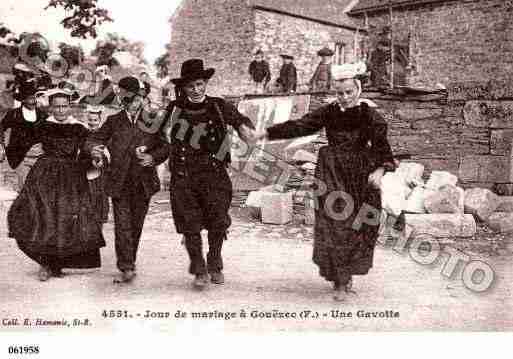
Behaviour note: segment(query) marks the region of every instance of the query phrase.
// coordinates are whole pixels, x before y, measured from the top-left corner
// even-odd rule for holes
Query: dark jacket
[[[266,84],[270,81],[271,78],[269,66],[267,62],[263,60],[264,61],[257,61],[255,60],[250,63],[249,68],[249,73],[251,76],[254,82],[259,83],[263,81],[265,85]]]
[[[111,161],[106,171],[105,189],[107,194],[112,197],[121,197],[124,185],[128,175],[133,178],[142,182],[147,197],[150,197],[160,190],[160,182],[155,167],[143,167],[139,165],[136,156],[136,147],[143,146],[147,146],[147,153],[151,154],[156,165],[163,163],[167,158],[169,154],[169,148],[166,142],[162,140],[159,135],[147,133],[140,130],[137,124],[133,124],[124,110],[108,117],[106,121],[98,131],[90,135],[86,143],[86,148],[89,153],[95,145],[101,144],[106,145],[111,156]]]
[[[280,78],[276,81],[281,85],[284,92],[296,91],[297,85],[297,73],[294,64],[285,64],[281,67],[280,74]]]
[[[236,107],[220,98],[207,96],[203,104],[194,104],[188,101],[172,101],[168,107],[164,131],[168,140],[171,144],[170,149],[170,169],[172,173],[184,171],[184,166],[195,163],[195,158],[206,155],[222,164],[227,165],[230,161],[230,139],[229,126],[238,131],[243,124],[250,128],[255,128],[250,119],[239,112]],[[195,129],[201,129],[202,136],[195,138]],[[172,114],[179,108],[180,114],[174,119]]]
[[[33,123],[27,122],[23,117],[21,106],[17,108],[9,110],[0,122],[0,144],[5,146],[4,143],[4,131],[11,128],[9,143],[6,149],[6,156],[10,167],[14,169],[18,167],[25,157],[27,153],[36,142],[35,132],[35,128],[41,124],[48,116],[44,111],[36,108],[36,122]]]

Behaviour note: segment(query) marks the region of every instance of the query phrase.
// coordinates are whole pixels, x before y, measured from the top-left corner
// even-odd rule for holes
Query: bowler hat
[[[334,54],[334,52],[330,49],[327,47],[325,47],[323,48],[317,52],[318,56],[333,56]]]
[[[293,60],[294,58],[293,56],[285,54],[281,54],[280,56],[284,59],[288,59]]]
[[[179,78],[170,79],[172,80],[170,81],[176,85],[182,85],[187,82],[199,79],[205,79],[207,80],[211,78],[215,72],[215,69],[211,68],[204,69],[204,65],[203,60],[199,59],[189,59],[184,62],[181,67],[181,74]]]
[[[135,77],[131,76],[127,76],[120,79],[118,85],[120,89],[133,95],[140,94],[138,95],[143,95],[143,88],[141,85],[140,81]]]

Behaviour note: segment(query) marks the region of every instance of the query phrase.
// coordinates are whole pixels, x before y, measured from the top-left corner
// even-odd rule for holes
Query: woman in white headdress
[[[316,182],[314,194],[316,202],[313,260],[319,267],[321,276],[334,283],[334,300],[344,300],[352,291],[352,275],[366,275],[372,266],[374,248],[377,240],[381,205],[379,185],[385,171],[394,169],[393,155],[387,139],[387,124],[374,108],[376,106],[370,101],[361,99],[361,83],[356,77],[365,72],[365,66],[358,64],[332,66],[332,89],[336,90],[337,100],[314,111],[297,120],[292,120],[273,126],[262,132],[253,134],[255,140],[265,137],[269,140],[288,139],[311,135],[325,128],[329,145],[320,148],[315,174]]]
[[[95,208],[92,203],[86,176],[86,170],[92,159],[80,157],[80,150],[89,132],[85,125],[71,116],[71,101],[75,97],[73,92],[66,88],[57,88],[47,91],[50,115],[35,131],[34,142],[42,143],[44,154],[39,158],[31,169],[21,191],[10,208],[8,214],[9,236],[16,239],[19,248],[30,258],[41,266],[38,276],[41,281],[45,281],[52,277],[62,276],[64,268],[94,268],[100,266],[100,248],[105,246],[100,223],[96,217]]]

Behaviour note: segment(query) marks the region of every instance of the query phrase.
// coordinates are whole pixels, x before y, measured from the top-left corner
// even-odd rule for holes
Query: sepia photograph
[[[513,318],[513,1],[505,0],[34,0],[2,0],[0,4],[0,338],[0,358],[108,357],[99,343],[123,334],[130,334],[122,353],[128,357],[138,341],[187,337],[188,348],[209,349],[236,335],[263,336],[281,346],[293,339],[299,345],[309,335],[332,337],[327,347],[343,339],[367,348],[370,338],[357,333],[410,334],[423,345],[441,335],[458,334],[459,343],[468,350],[474,334],[512,334]],[[59,349],[71,337],[98,336],[76,354]],[[256,354],[241,340],[239,356]],[[291,356],[315,356],[319,352],[284,352]],[[329,355],[344,355],[340,347]]]

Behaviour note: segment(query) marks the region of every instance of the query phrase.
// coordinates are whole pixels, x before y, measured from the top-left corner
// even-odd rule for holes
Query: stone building
[[[498,79],[513,78],[513,35],[513,2],[500,0],[475,0],[471,1],[455,0],[361,0],[347,13],[353,20],[370,29],[391,26],[394,41],[405,42],[410,38],[410,58],[414,66],[410,79],[412,83],[423,84],[434,84],[438,82],[447,86],[459,82],[476,82],[480,83]]]
[[[352,0],[327,0],[322,2],[322,7],[317,0],[184,0],[171,19],[170,76],[179,74],[180,65],[186,58],[197,57],[205,59],[207,66],[216,67],[217,73],[212,81],[210,89],[212,93],[228,95],[246,93],[249,87],[248,65],[257,49],[262,49],[271,68],[272,81],[277,79],[281,63],[280,53],[289,53],[295,57],[295,62],[298,72],[298,89],[307,84],[314,72],[319,60],[316,54],[319,49],[326,46],[336,51],[335,62],[352,62],[357,55],[361,36],[364,32],[345,12],[356,2]]]

